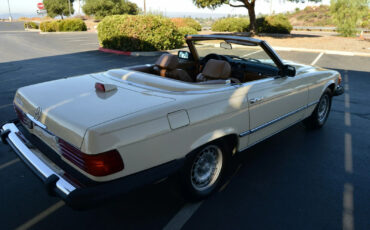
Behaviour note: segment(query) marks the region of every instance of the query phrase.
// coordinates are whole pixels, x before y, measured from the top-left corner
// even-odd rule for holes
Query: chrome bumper
[[[333,96],[338,96],[343,94],[344,93],[344,89],[343,86],[339,85],[337,85],[334,91]]]
[[[17,154],[32,170],[36,175],[38,175],[48,189],[49,193],[52,189],[59,195],[63,197],[67,197],[70,193],[77,189],[76,187],[63,178],[53,167],[51,163],[48,163],[46,157],[43,160],[42,154],[37,148],[31,147],[23,140],[18,136],[22,134],[14,123],[8,123],[3,125],[1,129],[1,139],[5,144],[9,144]]]

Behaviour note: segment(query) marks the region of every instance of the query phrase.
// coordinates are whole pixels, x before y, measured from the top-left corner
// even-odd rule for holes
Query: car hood
[[[132,88],[125,88],[117,84],[117,89],[105,93],[96,91],[95,82],[102,82],[102,79],[97,78],[92,75],[84,75],[86,76],[75,77],[58,80],[29,86],[21,88],[17,91],[14,102],[19,107],[25,112],[34,117],[37,109],[42,111],[40,117],[36,116],[40,122],[46,126],[48,130],[57,136],[80,148],[85,134],[88,128],[115,119],[170,102],[175,100],[172,98],[152,95]]]

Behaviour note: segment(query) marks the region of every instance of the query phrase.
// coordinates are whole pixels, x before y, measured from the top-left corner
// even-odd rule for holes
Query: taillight
[[[339,73],[338,79],[338,83],[336,84],[340,85],[342,81],[342,78],[340,74]]]
[[[65,141],[59,138],[58,142],[62,155],[65,158],[81,169],[90,174],[94,176],[104,176],[112,174],[120,171],[124,169],[124,165],[121,157],[117,150],[113,150],[93,155],[89,155],[82,152]]]
[[[95,88],[96,90],[101,92],[105,92],[105,88],[104,84],[100,83],[95,83]]]

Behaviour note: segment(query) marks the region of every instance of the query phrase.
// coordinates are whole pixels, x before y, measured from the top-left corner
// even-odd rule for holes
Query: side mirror
[[[180,59],[189,60],[193,59],[190,57],[192,57],[190,52],[186,51],[178,51],[178,58]]]
[[[283,76],[294,77],[296,75],[296,71],[295,67],[294,67],[290,65],[284,65],[283,68]]]
[[[220,47],[226,49],[230,49],[231,50],[232,49],[232,45],[229,43],[225,42],[221,42],[220,45]]]

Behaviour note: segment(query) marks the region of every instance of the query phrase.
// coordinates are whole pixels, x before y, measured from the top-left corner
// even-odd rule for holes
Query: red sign
[[[38,9],[43,10],[44,8],[44,4],[42,3],[38,3],[37,5]]]

